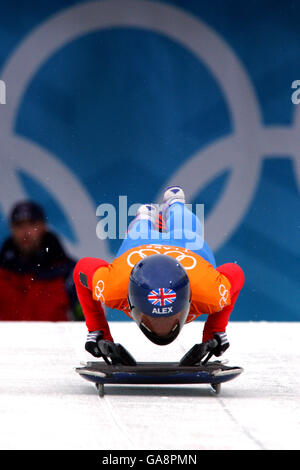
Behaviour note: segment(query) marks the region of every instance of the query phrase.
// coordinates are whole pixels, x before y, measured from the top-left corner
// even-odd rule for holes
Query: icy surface
[[[136,386],[106,386],[105,398],[99,398],[95,386],[78,375],[74,369],[79,366],[81,361],[94,360],[84,349],[86,330],[84,323],[12,323],[2,322],[0,330],[0,449],[132,449],[136,450],[163,449],[300,449],[300,323],[231,323],[227,331],[232,345],[226,354],[230,365],[239,365],[245,369],[244,373],[231,382],[223,383],[220,396],[215,396],[208,385]],[[143,335],[132,322],[120,323],[111,323],[111,330],[116,342],[120,342],[140,361],[165,361],[179,360],[186,351],[200,339],[203,323],[187,324],[178,339],[172,345],[161,347],[153,345]]]

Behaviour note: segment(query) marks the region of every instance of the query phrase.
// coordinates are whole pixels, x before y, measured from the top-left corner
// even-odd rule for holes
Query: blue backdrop
[[[6,104],[0,104],[1,162],[0,186],[1,242],[8,235],[7,216],[12,205],[20,199],[33,198],[44,205],[52,229],[60,235],[67,249],[74,257],[89,256],[113,258],[120,244],[119,240],[99,240],[96,235],[96,207],[103,203],[113,204],[118,212],[120,195],[128,196],[128,204],[158,201],[162,191],[170,183],[182,184],[189,203],[205,203],[205,234],[214,251],[218,265],[230,261],[238,262],[245,270],[246,284],[232,316],[233,320],[261,320],[298,321],[300,298],[300,198],[299,108],[292,101],[292,81],[300,79],[299,60],[300,39],[299,26],[300,3],[281,1],[209,1],[107,0],[92,2],[80,2],[57,0],[50,2],[12,0],[1,7],[0,52],[1,78],[6,83]],[[127,319],[121,313],[109,312],[110,320]]]

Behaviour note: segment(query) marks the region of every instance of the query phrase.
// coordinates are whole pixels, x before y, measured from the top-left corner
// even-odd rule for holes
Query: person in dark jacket
[[[0,320],[15,321],[65,321],[77,319],[73,312],[78,312],[79,305],[72,277],[74,267],[77,262],[66,254],[57,236],[48,229],[43,209],[36,203],[29,201],[24,201],[16,205],[11,212],[10,220],[11,236],[5,240],[0,252]]]

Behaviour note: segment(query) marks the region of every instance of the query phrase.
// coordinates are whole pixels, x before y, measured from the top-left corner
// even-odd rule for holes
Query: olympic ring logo
[[[189,323],[193,321],[197,318],[198,318],[199,315],[195,314],[191,314],[189,313],[187,318],[186,323]]]
[[[197,264],[197,262],[194,256],[188,255],[185,254],[180,251],[171,250],[164,253],[166,255],[170,255],[171,253],[175,253],[178,255],[174,258],[178,261],[179,261],[186,270],[192,270]],[[186,263],[182,261],[187,260],[187,259],[191,260],[192,265],[186,265]]]
[[[104,282],[103,280],[99,280],[96,285],[95,288],[95,293],[97,300],[99,300],[103,303],[105,303],[105,299],[103,293],[105,286]]]
[[[131,267],[133,268],[137,262],[152,254],[159,254],[159,251],[158,251],[154,249],[141,249],[139,250],[135,250],[130,253],[127,257],[127,264]],[[134,255],[138,255],[138,257],[135,263],[132,263],[132,258]],[[150,253],[148,254],[150,255],[145,254],[145,251]]]
[[[295,113],[294,127],[280,126],[265,128],[254,89],[242,64],[220,36],[200,19],[174,6],[147,0],[104,0],[100,2],[93,1],[75,5],[61,11],[40,25],[28,35],[7,62],[2,72],[2,80],[8,84],[10,97],[5,106],[0,107],[0,128],[2,175],[0,193],[2,207],[7,215],[13,203],[25,196],[17,174],[19,169],[27,172],[53,193],[67,215],[79,242],[64,241],[68,250],[76,256],[94,256],[95,252],[102,258],[110,261],[112,256],[105,240],[101,242],[91,233],[91,227],[96,226],[95,208],[86,190],[75,175],[61,162],[54,155],[22,136],[14,134],[15,122],[22,97],[32,78],[46,60],[66,44],[92,32],[114,27],[139,28],[166,36],[188,50],[206,66],[220,87],[228,104],[233,121],[234,133],[210,144],[187,158],[184,163],[164,185],[181,184],[185,189],[187,203],[192,200],[207,184],[223,171],[230,170],[230,178],[222,195],[206,220],[206,236],[213,251],[225,243],[241,221],[251,201],[259,179],[262,159],[270,155],[277,157],[287,156],[294,158],[294,170],[300,187],[300,157],[298,139],[298,129],[300,125],[300,106]],[[234,85],[239,82],[239,94]],[[247,101],[247,114],[243,111]],[[156,200],[161,200],[162,190]],[[223,72],[226,62],[227,73]],[[78,218],[78,206],[81,210]]]
[[[197,262],[194,256],[188,255],[177,249],[165,251],[163,254],[159,249],[149,248],[142,248],[142,249],[131,251],[127,257],[127,264],[133,268],[137,262],[146,257],[155,254],[161,254],[171,256],[176,259],[186,270],[191,270],[196,266]],[[191,260],[191,262],[185,263],[185,260]],[[134,261],[133,263],[132,259],[136,255],[137,255]],[[175,253],[177,256],[172,256],[171,253]],[[162,245],[161,249],[166,249]]]
[[[229,292],[226,288],[224,284],[220,284],[219,289],[219,293],[221,297],[219,303],[219,304],[221,310],[227,305],[227,301],[229,296]]]

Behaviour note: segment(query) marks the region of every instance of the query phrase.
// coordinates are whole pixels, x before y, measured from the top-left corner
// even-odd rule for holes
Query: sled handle
[[[190,366],[198,364],[206,364],[207,362],[213,354],[213,350],[214,350],[218,343],[217,343],[216,339],[211,339],[202,343],[196,344],[184,355],[179,364],[179,365],[184,366]]]
[[[207,349],[208,353],[206,357],[201,363],[203,365],[205,365],[213,355],[213,351],[218,344],[218,343],[216,339],[212,339],[208,341],[207,342]]]

